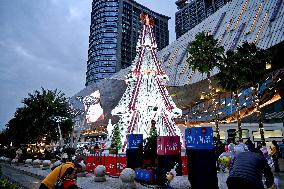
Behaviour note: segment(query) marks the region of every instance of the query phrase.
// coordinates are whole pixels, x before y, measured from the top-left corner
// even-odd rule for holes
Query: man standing
[[[253,152],[241,152],[236,158],[227,180],[228,189],[253,189],[251,188],[260,189],[264,189],[263,183],[262,180],[262,175],[263,173],[266,180],[265,183],[268,188],[272,186],[274,181],[274,177],[268,164],[265,158],[261,155],[257,153]]]

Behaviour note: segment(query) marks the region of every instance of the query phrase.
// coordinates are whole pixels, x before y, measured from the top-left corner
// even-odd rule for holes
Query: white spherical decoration
[[[11,158],[6,158],[5,161],[7,162],[11,162]]]
[[[121,173],[120,178],[122,181],[123,182],[134,182],[135,175],[135,171],[133,169],[129,168],[125,168]]]
[[[33,165],[37,165],[41,164],[41,160],[37,159],[32,162]]]
[[[49,160],[43,160],[42,165],[43,163],[43,166],[47,167],[51,165],[51,161]]]
[[[14,159],[10,162],[13,164],[18,163],[18,159]]]
[[[32,159],[26,159],[25,164],[32,164]]]
[[[106,180],[105,176],[106,172],[106,167],[102,165],[99,165],[95,168],[94,173],[95,174],[94,181],[97,182],[105,182]]]
[[[187,178],[187,177],[180,176],[176,176],[172,179],[174,180],[171,180],[170,185],[173,189],[189,189],[190,187],[190,183],[188,179]]]
[[[94,173],[96,177],[101,177],[105,176],[106,172],[106,167],[102,165],[99,165],[95,168]]]

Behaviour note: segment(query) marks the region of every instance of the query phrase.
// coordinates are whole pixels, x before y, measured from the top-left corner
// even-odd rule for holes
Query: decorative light
[[[266,63],[266,68],[267,70],[271,69],[271,63]]]

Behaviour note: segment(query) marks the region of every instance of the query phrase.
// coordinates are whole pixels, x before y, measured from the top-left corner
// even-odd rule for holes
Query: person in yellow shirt
[[[67,176],[68,177],[68,173],[67,175],[66,173],[80,172],[78,171],[82,169],[81,165],[72,163],[73,162],[65,162],[67,163],[62,163],[61,165],[57,167],[47,175],[43,181],[42,181],[40,186],[39,189],[55,189],[54,185],[57,181],[57,180],[61,179],[65,180]],[[75,178],[68,178],[69,179],[75,179],[76,175],[72,174],[73,175],[71,176]]]
[[[76,180],[76,174],[82,170],[82,168],[80,164],[74,164],[71,159],[72,158],[68,158],[65,163],[63,163],[52,170],[45,178],[41,183],[39,189],[55,189],[55,187],[54,186],[57,181],[57,180],[62,179],[63,181],[66,180]],[[76,185],[76,182],[75,183]]]
[[[274,140],[272,141],[273,147],[271,149],[271,155],[273,160],[275,171],[275,172],[279,172],[280,171],[279,166],[279,165],[278,161],[280,152],[279,147],[276,141]]]

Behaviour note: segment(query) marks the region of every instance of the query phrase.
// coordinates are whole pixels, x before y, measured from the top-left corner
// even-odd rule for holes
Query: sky
[[[32,93],[36,90],[46,89],[53,90],[57,89],[66,94],[69,98],[84,88],[87,56],[89,40],[90,22],[91,8],[92,0],[0,0],[0,130],[3,129],[8,122],[14,115],[16,109],[23,106],[22,101],[24,98],[28,97],[28,93]],[[172,17],[169,22],[170,42],[175,41],[174,22],[174,17],[176,10],[175,0],[135,0],[154,11]]]

